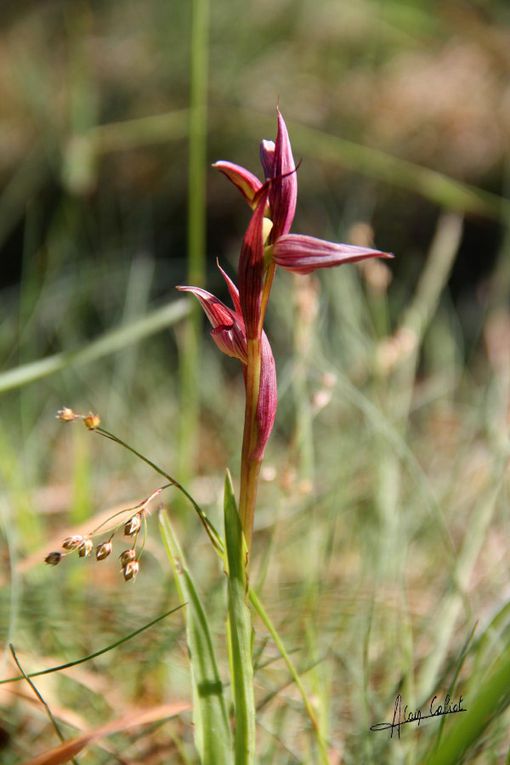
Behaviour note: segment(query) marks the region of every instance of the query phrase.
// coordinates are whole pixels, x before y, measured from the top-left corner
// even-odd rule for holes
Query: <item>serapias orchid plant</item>
[[[263,329],[265,316],[276,267],[300,274],[373,258],[392,258],[391,254],[368,248],[331,242],[304,235],[290,233],[294,218],[297,198],[297,173],[287,128],[279,110],[276,142],[263,140],[260,149],[260,158],[264,176],[264,183],[246,169],[227,161],[216,162],[213,166],[225,175],[241,192],[253,211],[241,248],[238,273],[239,289],[218,265],[227,285],[234,308],[228,307],[206,290],[191,286],[181,286],[176,289],[190,292],[197,297],[213,328],[211,334],[217,346],[226,354],[239,359],[243,365],[246,399],[242,453],[239,510],[248,551],[251,543],[259,472],[266,445],[273,427],[277,405],[277,386],[275,364],[270,344]]]

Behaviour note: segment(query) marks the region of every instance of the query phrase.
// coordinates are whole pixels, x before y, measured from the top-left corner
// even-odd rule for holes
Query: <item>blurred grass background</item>
[[[210,2],[207,42],[200,45],[208,62],[206,162],[227,158],[258,172],[258,140],[273,137],[277,102],[288,122],[296,158],[303,158],[295,230],[354,244],[368,242],[397,254],[389,272],[381,263],[300,279],[279,273],[267,323],[278,366],[280,405],[261,486],[253,580],[302,673],[331,747],[331,763],[422,763],[442,730],[437,724],[406,730],[400,743],[368,727],[390,717],[398,690],[412,709],[453,688],[469,705],[496,658],[508,645],[508,445],[510,366],[508,153],[510,133],[510,15],[507,3],[297,0]],[[39,563],[72,526],[149,494],[159,483],[144,465],[78,427],[61,426],[53,417],[61,405],[100,411],[104,425],[174,473],[181,460],[183,354],[189,345],[184,304],[173,289],[189,277],[189,198],[203,193],[207,223],[205,281],[222,296],[216,256],[233,276],[248,215],[242,201],[223,179],[202,166],[206,187],[188,187],[192,3],[162,0],[4,2],[0,19],[0,246],[2,250],[0,350],[0,501],[2,525],[0,612],[3,678],[14,673],[6,645],[13,641],[26,671],[77,658],[112,642],[178,603],[156,527],[152,531],[136,585],[124,586],[114,564],[68,559],[56,570]],[[190,698],[182,619],[177,615],[68,676],[52,676],[37,683],[67,735],[142,706]],[[224,466],[238,470],[243,404],[239,369],[203,337],[197,381],[201,407],[189,489],[218,521]],[[261,624],[256,639],[260,763],[314,763],[313,743],[299,697]],[[165,725],[112,739],[80,758],[84,762],[194,763],[190,717],[185,715]],[[0,686],[2,763],[16,764],[56,743],[55,733],[27,687]],[[223,580],[196,517],[170,497],[183,545],[203,591],[217,635],[223,635]],[[472,763],[504,762],[509,748],[508,715],[503,709],[468,753]],[[460,655],[475,625],[475,634],[462,661]],[[443,736],[457,719],[447,718]]]

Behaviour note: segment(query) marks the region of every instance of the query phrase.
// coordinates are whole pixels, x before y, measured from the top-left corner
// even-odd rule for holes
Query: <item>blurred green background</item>
[[[287,121],[296,159],[301,159],[295,232],[374,246],[397,255],[389,266],[338,269],[303,279],[279,273],[267,322],[278,367],[280,405],[261,486],[253,575],[315,702],[334,763],[425,762],[442,730],[438,724],[406,731],[400,744],[367,729],[389,716],[399,689],[414,708],[453,687],[469,701],[508,641],[508,445],[510,366],[508,153],[510,142],[510,9],[506,2],[367,0],[211,0],[203,38],[192,35],[192,13],[201,5],[181,0],[23,0],[3,0],[0,12],[0,304],[0,505],[2,525],[0,615],[3,678],[15,673],[6,644],[13,641],[27,671],[78,658],[107,645],[178,603],[154,518],[140,575],[134,585],[124,585],[113,564],[70,559],[54,570],[39,563],[71,527],[150,494],[159,482],[145,465],[79,427],[58,424],[53,415],[63,405],[99,412],[106,426],[177,476],[184,472],[190,489],[218,523],[223,469],[238,470],[243,406],[240,370],[234,361],[220,356],[206,335],[196,350],[185,316],[189,309],[173,289],[188,280],[190,247],[205,254],[204,283],[226,300],[215,266],[216,257],[234,275],[248,211],[234,189],[208,165],[219,158],[234,161],[259,174],[258,141],[274,137],[277,103]],[[178,614],[67,677],[53,677],[39,686],[54,713],[65,721],[65,735],[149,705],[190,697],[181,618]],[[273,645],[257,625],[260,763],[312,763],[316,754],[300,700]],[[189,714],[167,724],[116,738],[84,755],[80,762],[195,763]],[[27,686],[0,686],[2,763],[17,764],[57,743],[55,732]],[[223,580],[196,517],[171,495],[169,501],[221,643]],[[499,715],[470,748],[469,762],[503,763],[510,743],[504,703]],[[198,172],[190,175],[191,72],[208,63],[206,98],[195,88]],[[198,379],[198,421],[181,381]],[[201,218],[206,220],[206,244],[200,248]],[[461,662],[461,649],[478,626]]]

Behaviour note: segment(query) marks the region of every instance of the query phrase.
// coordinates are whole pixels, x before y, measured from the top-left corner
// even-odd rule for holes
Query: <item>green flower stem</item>
[[[261,358],[261,342],[259,338],[247,340],[246,396],[242,453],[240,499],[239,505],[241,520],[248,551],[250,550],[253,527],[258,480],[261,465],[261,461],[252,457],[257,442],[258,432],[256,417],[260,386]]]
[[[254,520],[254,516],[261,460],[251,458],[257,442],[258,430],[256,418],[260,387],[261,361],[261,340],[265,315],[276,268],[275,264],[271,262],[267,270],[262,295],[260,317],[258,329],[258,338],[247,340],[246,396],[244,430],[243,437],[239,510],[248,551],[250,551]]]

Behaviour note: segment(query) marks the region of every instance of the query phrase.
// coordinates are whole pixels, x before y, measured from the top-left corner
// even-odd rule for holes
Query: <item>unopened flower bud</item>
[[[123,570],[123,574],[125,581],[129,581],[133,580],[137,575],[139,571],[139,562],[135,560],[129,562],[124,566]]]
[[[135,534],[140,529],[141,525],[141,519],[138,513],[131,517],[126,523],[124,527],[124,534],[127,536],[131,536]]]
[[[68,537],[63,541],[62,546],[65,550],[70,550],[68,551],[74,550],[80,547],[84,541],[83,536],[79,535],[75,535]]]
[[[260,160],[264,171],[265,179],[272,178],[274,173],[275,144],[274,141],[263,139],[260,145]]]
[[[86,427],[90,430],[95,430],[99,426],[101,421],[99,415],[90,412],[86,417],[84,417],[83,421]]]
[[[102,560],[109,556],[112,551],[112,543],[108,541],[104,542],[97,546],[96,551],[96,560]]]
[[[130,562],[136,560],[136,553],[134,549],[129,549],[123,551],[120,556],[120,561],[123,568]]]
[[[68,422],[77,419],[78,415],[76,415],[72,409],[68,407],[64,407],[58,411],[56,417],[56,418],[63,422]]]
[[[90,557],[93,547],[93,543],[91,539],[85,539],[82,543],[78,549],[79,555],[81,557]]]
[[[55,551],[48,554],[45,559],[45,562],[50,565],[54,566],[58,564],[61,560],[62,559],[62,555],[59,551]]]

